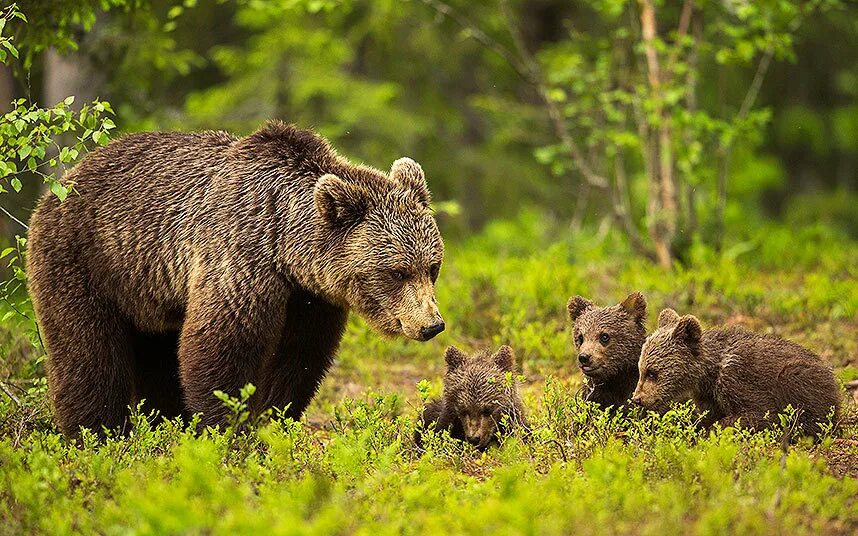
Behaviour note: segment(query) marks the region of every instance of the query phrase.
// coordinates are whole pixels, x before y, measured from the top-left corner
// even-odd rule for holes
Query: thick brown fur
[[[444,328],[433,291],[443,255],[443,243],[429,205],[429,193],[421,166],[406,157],[395,162],[389,174],[344,160],[316,133],[272,121],[247,138],[237,138],[222,132],[188,133],[145,133],[126,136],[89,155],[64,177],[75,189],[64,203],[48,193],[31,219],[29,242],[29,287],[49,355],[48,378],[57,423],[66,433],[76,434],[80,426],[118,428],[125,423],[127,406],[142,398],[166,414],[202,412],[204,424],[223,422],[225,408],[211,393],[218,389],[234,395],[248,382],[258,385],[253,409],[289,406],[288,416],[300,417],[329,367],[341,338],[349,309],[354,309],[380,333],[426,340]]]
[[[665,412],[672,403],[693,400],[698,409],[708,411],[705,426],[718,422],[728,427],[739,421],[742,426],[758,429],[777,421],[777,415],[790,404],[797,412],[802,433],[817,435],[821,430],[818,424],[826,422],[833,407],[836,421],[840,406],[840,391],[830,368],[814,353],[799,345],[772,335],[760,335],[738,327],[704,330],[694,315],[679,316],[671,308],[660,312],[658,329],[645,341],[639,363],[641,376],[632,400],[644,407],[659,412]]]
[[[590,301],[577,295],[569,299],[567,309],[572,325],[573,341],[578,353],[578,364],[587,379],[585,400],[596,403],[603,407],[619,408],[627,403],[638,381],[638,362],[642,345],[646,337],[646,299],[640,292],[630,293],[620,304],[607,307],[597,307]]]
[[[447,370],[444,380],[444,398],[428,403],[424,409],[421,424],[415,434],[415,443],[422,447],[422,432],[432,426],[438,431],[447,430],[452,438],[468,442],[483,451],[496,441],[499,433],[506,433],[513,427],[528,428],[523,406],[515,381],[507,381],[507,373],[514,372],[513,350],[508,346],[502,346],[496,353],[484,351],[468,356],[455,347],[448,348],[445,354]]]

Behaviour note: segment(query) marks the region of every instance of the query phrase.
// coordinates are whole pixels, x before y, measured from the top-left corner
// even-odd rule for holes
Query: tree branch
[[[529,82],[534,82],[530,78],[527,69],[519,62],[514,53],[501,43],[484,32],[466,16],[448,4],[440,0],[420,0],[425,4],[432,8],[440,15],[448,18],[452,20],[462,28],[466,30],[480,43],[507,61],[512,68],[524,79]]]
[[[574,166],[590,185],[602,189],[609,188],[607,179],[594,171],[588,166],[579,147],[574,141],[556,104],[549,96],[547,86],[537,63],[526,47],[519,31],[512,22],[509,7],[505,0],[500,2],[507,28],[516,46],[517,56],[505,46],[484,32],[466,16],[442,0],[420,0],[440,15],[449,18],[472,35],[480,43],[507,61],[520,77],[535,87],[546,108],[555,134],[570,154]]]
[[[617,152],[614,162],[615,166],[615,182],[616,190],[613,201],[615,218],[619,221],[629,239],[630,243],[635,251],[652,261],[657,260],[653,252],[646,248],[640,239],[638,232],[631,217],[631,207],[628,192],[628,184],[625,166],[621,153]]]
[[[21,403],[17,396],[8,389],[6,382],[0,381],[0,388],[6,396],[10,398],[16,405],[20,407]]]
[[[661,85],[660,67],[659,63],[658,54],[654,42],[657,35],[657,30],[655,8],[651,0],[640,0],[641,6],[640,20],[641,20],[642,39],[644,46],[644,52],[647,62],[648,81],[653,90],[659,89]]]
[[[685,0],[680,16],[677,32],[677,36],[675,45],[671,51],[667,64],[667,74],[672,77],[674,73],[675,64],[678,58],[679,52],[682,47],[682,39],[687,35],[693,12],[693,0]]]
[[[765,51],[758,64],[755,75],[742,103],[736,119],[742,120],[748,115],[756,100],[760,91],[762,83],[773,58],[774,51],[770,48]]]
[[[26,230],[30,229],[29,228],[26,224],[17,218],[13,215],[6,209],[2,206],[0,204],[0,210],[4,213],[11,219],[20,225]]]
[[[526,67],[529,79],[535,85],[540,96],[544,103],[556,135],[570,154],[574,166],[590,185],[604,190],[609,186],[606,178],[592,170],[586,161],[580,147],[576,144],[556,103],[549,95],[548,85],[540,68],[532,53],[527,49],[522,34],[512,20],[512,15],[507,0],[500,0],[501,9],[507,29],[512,38],[519,56]]]

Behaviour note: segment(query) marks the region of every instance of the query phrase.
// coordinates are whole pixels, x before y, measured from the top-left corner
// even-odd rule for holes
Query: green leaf
[[[52,182],[50,188],[51,192],[62,201],[66,200],[68,193],[68,189],[59,182]]]
[[[1,45],[7,49],[15,58],[19,58],[19,53],[17,49],[12,43],[10,40],[2,40],[1,42],[0,40],[0,45]]]
[[[13,188],[16,192],[20,192],[22,188],[22,184],[20,180],[16,177],[15,177],[11,179],[10,183]]]
[[[65,105],[70,106],[75,100],[75,96],[71,95],[73,96],[69,96],[64,99],[63,102]]]

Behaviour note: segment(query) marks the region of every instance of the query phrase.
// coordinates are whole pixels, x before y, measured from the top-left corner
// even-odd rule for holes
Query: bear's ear
[[[665,327],[675,323],[679,320],[679,316],[676,311],[670,308],[666,308],[659,313],[658,322],[657,328]]]
[[[422,167],[416,162],[410,158],[404,157],[395,161],[391,167],[390,178],[394,181],[404,186],[415,194],[420,203],[428,207],[431,201],[431,197]]]
[[[507,345],[502,345],[499,349],[492,357],[495,362],[500,369],[505,372],[510,372],[514,370],[514,354],[512,348]]]
[[[592,302],[580,296],[572,296],[567,303],[567,308],[570,320],[574,323],[581,314],[593,306]]]
[[[702,336],[702,328],[697,318],[692,315],[685,315],[679,319],[672,333],[672,338],[680,341],[690,346],[694,346],[699,343]]]
[[[456,369],[462,365],[466,359],[466,355],[460,350],[454,346],[447,347],[445,354],[445,359],[447,366],[448,371],[452,371]]]
[[[333,226],[342,227],[348,227],[362,220],[366,214],[369,208],[368,200],[364,192],[358,187],[343,180],[333,174],[326,174],[317,181],[314,190],[314,199],[317,211],[324,220]]]
[[[626,297],[620,304],[621,308],[640,324],[645,324],[647,303],[644,295],[639,292],[633,292]]]

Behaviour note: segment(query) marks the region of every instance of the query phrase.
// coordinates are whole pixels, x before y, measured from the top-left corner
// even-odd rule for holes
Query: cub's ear
[[[346,182],[333,174],[325,174],[317,182],[314,189],[314,199],[317,211],[325,221],[334,226],[341,227],[347,227],[359,222],[364,218],[369,209],[369,200],[361,188]]]
[[[514,354],[512,348],[507,345],[502,345],[499,349],[492,357],[499,368],[505,372],[510,372],[514,370]]]
[[[572,296],[567,303],[567,308],[570,320],[574,323],[581,314],[593,306],[592,302],[580,296]]]
[[[456,369],[462,365],[466,361],[466,356],[464,353],[454,346],[447,347],[445,354],[445,359],[447,366],[448,371],[452,371]]]
[[[657,328],[665,327],[675,323],[679,320],[679,316],[676,311],[670,308],[666,308],[659,313],[658,322]]]
[[[692,315],[685,315],[679,319],[671,334],[674,339],[679,340],[689,345],[695,345],[699,343],[702,336],[702,328],[697,318]]]
[[[620,304],[621,308],[640,324],[645,324],[646,312],[647,304],[645,296],[639,292],[633,292],[626,297]]]
[[[395,161],[391,167],[390,178],[394,181],[404,186],[413,192],[416,196],[421,204],[428,207],[431,201],[431,197],[422,167],[416,162],[410,158],[404,157]]]

